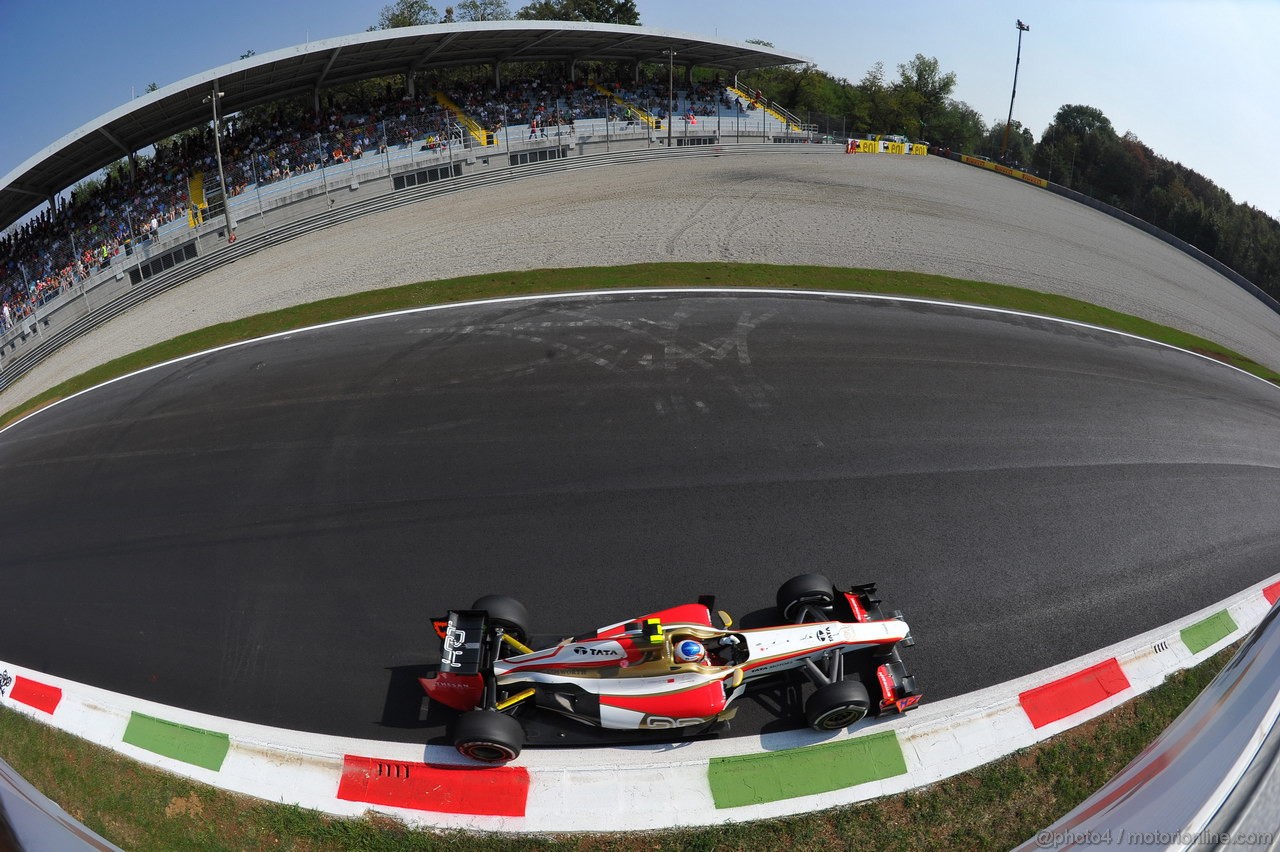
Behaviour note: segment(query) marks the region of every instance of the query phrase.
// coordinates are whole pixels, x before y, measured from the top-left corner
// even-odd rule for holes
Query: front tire
[[[521,602],[511,597],[503,595],[485,595],[472,604],[472,610],[487,610],[490,623],[503,628],[521,643],[527,642],[529,617],[527,610]]]
[[[855,679],[835,682],[821,686],[810,696],[805,705],[806,722],[814,729],[820,731],[834,731],[849,727],[864,718],[870,710],[870,698],[865,685]]]
[[[520,755],[525,737],[523,728],[517,719],[503,713],[490,710],[476,710],[463,713],[459,718],[454,729],[454,746],[460,754],[478,761],[495,764],[509,762]]]
[[[776,596],[778,614],[784,622],[793,623],[802,605],[809,604],[824,608],[829,607],[835,600],[834,586],[826,576],[815,574],[804,574],[793,577],[780,587]]]

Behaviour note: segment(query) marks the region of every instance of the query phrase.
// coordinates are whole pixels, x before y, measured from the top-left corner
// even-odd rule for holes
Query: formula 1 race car
[[[776,676],[801,675],[816,688],[804,703],[805,720],[817,731],[833,731],[850,726],[871,713],[905,712],[922,697],[900,658],[899,647],[915,644],[900,611],[884,618],[872,583],[837,592],[825,576],[805,573],[784,583],[777,592],[777,626],[735,630],[729,614],[715,610],[713,596],[609,626],[536,651],[527,646],[529,616],[523,605],[508,596],[490,595],[433,622],[442,643],[439,673],[419,679],[430,700],[462,712],[453,729],[453,743],[461,755],[498,764],[518,757],[526,738],[519,714],[551,711],[597,728],[655,731],[703,726],[732,715],[731,703],[751,685]]]

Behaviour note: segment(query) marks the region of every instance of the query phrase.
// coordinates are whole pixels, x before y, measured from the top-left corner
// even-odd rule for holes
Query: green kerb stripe
[[[229,749],[229,735],[181,725],[134,712],[131,716],[123,738],[125,742],[161,755],[215,771],[219,771]]]
[[[707,773],[716,808],[738,807],[827,792],[904,774],[907,770],[900,745],[894,732],[890,731],[835,743],[783,751],[712,759]]]
[[[1198,653],[1230,635],[1239,628],[1228,612],[1224,610],[1182,630],[1181,637],[1185,645],[1194,653]]]

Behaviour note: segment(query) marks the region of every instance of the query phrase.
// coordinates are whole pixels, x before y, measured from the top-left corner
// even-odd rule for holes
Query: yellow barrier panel
[[[1049,182],[1045,179],[1034,176],[1020,170],[1014,169],[983,159],[966,155],[961,155],[961,161],[967,164],[976,166],[1003,174],[1046,189]]]
[[[856,148],[856,153],[885,153],[903,155],[913,155],[922,156],[928,154],[928,146],[924,144],[892,142],[878,139],[853,139],[845,146]]]
[[[188,196],[191,202],[188,211],[188,222],[189,228],[194,228],[203,223],[204,219],[202,211],[208,207],[204,192],[202,172],[196,172],[188,179]]]
[[[188,182],[189,197],[193,206],[200,208],[206,208],[207,204],[204,193],[203,184],[203,172],[196,172],[190,178]]]

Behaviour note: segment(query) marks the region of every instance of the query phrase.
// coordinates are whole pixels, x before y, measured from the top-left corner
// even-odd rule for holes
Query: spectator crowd
[[[198,215],[188,196],[190,176],[203,172],[205,186],[218,193],[213,128],[205,125],[155,143],[153,153],[134,156],[107,171],[101,180],[86,182],[0,237],[0,323],[5,331],[60,294],[160,238],[163,226]],[[434,95],[398,96],[389,83],[375,96],[371,85],[337,95],[321,116],[293,101],[226,117],[221,140],[227,196],[397,148],[417,147],[444,152],[464,134],[455,114],[438,104]],[[467,117],[494,136],[527,125],[530,139],[574,134],[576,121],[601,118],[630,128],[642,125],[642,116],[627,103],[661,121],[667,120],[668,93],[666,79],[609,87],[618,101],[588,83],[532,78],[505,82],[500,88],[486,83],[451,85],[449,96]],[[685,120],[716,114],[720,108],[744,110],[717,81],[691,88],[680,110]]]

